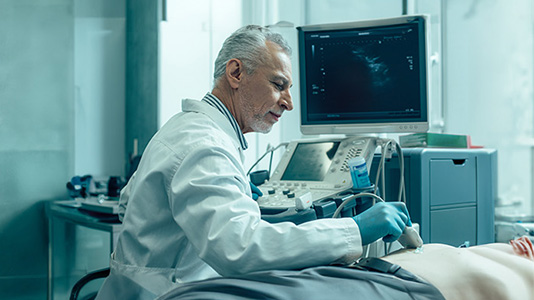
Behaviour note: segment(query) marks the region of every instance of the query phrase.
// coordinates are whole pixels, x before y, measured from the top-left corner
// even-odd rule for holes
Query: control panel
[[[372,160],[376,146],[376,138],[368,137],[349,137],[347,138],[336,138],[293,141],[287,147],[278,165],[274,171],[270,180],[259,186],[263,194],[257,201],[261,208],[291,208],[304,209],[310,206],[313,202],[330,197],[353,187],[348,165],[349,160],[357,156],[363,157],[368,161]]]

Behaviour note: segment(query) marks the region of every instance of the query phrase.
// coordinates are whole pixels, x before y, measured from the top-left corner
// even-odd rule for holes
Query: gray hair
[[[252,74],[256,69],[265,62],[266,40],[277,44],[290,56],[292,51],[286,40],[280,34],[273,32],[267,28],[256,25],[249,25],[239,29],[226,39],[215,61],[214,70],[214,85],[216,86],[219,79],[225,74],[226,66],[228,61],[235,58],[241,60],[245,69],[248,74]]]

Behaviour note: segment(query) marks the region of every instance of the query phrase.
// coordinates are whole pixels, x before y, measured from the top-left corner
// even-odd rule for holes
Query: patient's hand
[[[534,248],[532,243],[528,237],[524,236],[523,237],[512,240],[509,242],[511,246],[512,245],[514,253],[515,253],[520,256],[522,256],[534,261]]]

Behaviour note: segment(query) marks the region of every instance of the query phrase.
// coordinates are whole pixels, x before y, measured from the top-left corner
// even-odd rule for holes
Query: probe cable
[[[269,167],[269,176],[271,171],[272,156],[274,151],[283,146],[287,146],[289,143],[285,142],[287,143],[281,143],[275,147],[269,147],[266,151],[250,168],[247,172],[247,176],[249,175],[252,170],[267,154],[271,153],[271,157]]]
[[[406,193],[404,177],[404,158],[401,146],[397,143],[392,140],[387,140],[386,144],[382,146],[381,157],[379,165],[377,170],[375,183],[375,188],[374,193],[364,193],[354,194],[347,197],[343,199],[343,201],[336,210],[331,218],[338,218],[342,210],[350,201],[363,197],[372,197],[374,201],[372,205],[376,204],[376,199],[380,202],[385,202],[385,200],[375,194],[377,191],[378,182],[381,178],[382,193],[383,192],[385,197],[385,168],[384,166],[385,162],[386,152],[393,143],[399,158],[400,177],[399,184],[399,191],[397,199],[402,202],[406,203]],[[390,243],[384,247],[385,255],[389,253],[393,243]],[[365,257],[368,255],[369,249],[368,245],[364,246]]]
[[[371,193],[360,193],[358,194],[354,194],[347,197],[343,199],[343,201],[338,207],[334,213],[332,217],[333,218],[338,218],[344,206],[346,206],[350,201],[363,197],[371,197],[374,199],[372,200],[377,200],[381,202],[384,202],[384,200],[375,194]],[[369,245],[364,245],[362,251],[363,249],[362,257],[368,257],[370,249],[369,250]],[[375,202],[376,201],[373,201],[373,206]]]
[[[375,194],[371,193],[357,193],[359,194],[354,194],[347,197],[343,199],[343,201],[338,207],[334,213],[332,217],[333,218],[338,218],[340,214],[342,209],[351,201],[362,197],[371,197],[380,202],[384,202],[384,200],[380,197]],[[373,206],[374,204],[376,202],[373,202]]]

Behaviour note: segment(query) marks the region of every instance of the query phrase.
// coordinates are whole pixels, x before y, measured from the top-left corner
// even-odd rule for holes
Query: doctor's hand
[[[263,195],[263,194],[259,188],[251,182],[249,182],[251,189],[252,193],[252,197],[255,201],[256,200],[261,196]]]
[[[359,227],[362,240],[362,245],[367,245],[383,237],[384,242],[392,242],[398,239],[401,235],[405,227],[412,225],[407,209],[404,203],[400,202],[380,202],[353,218]]]

